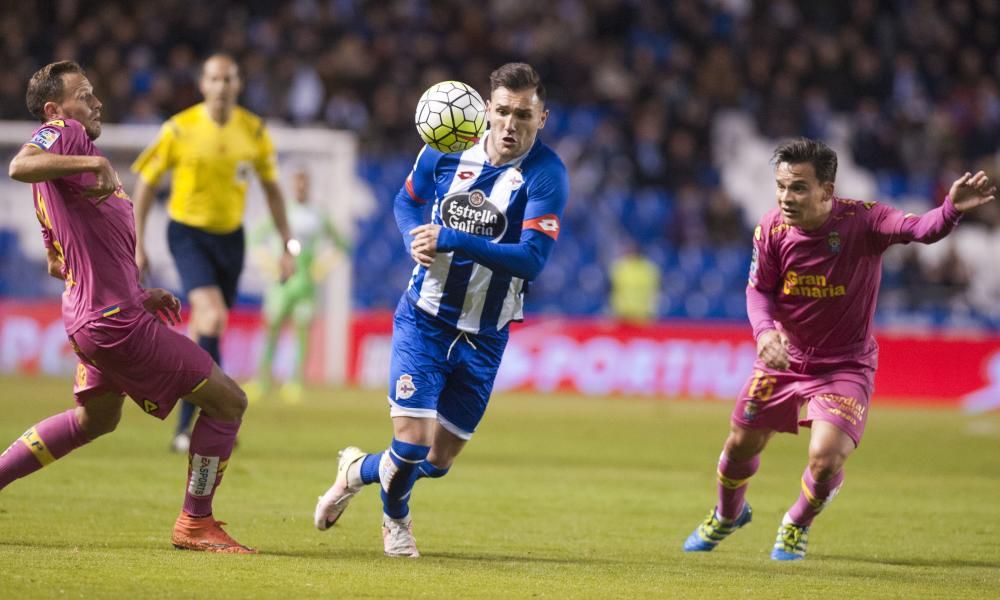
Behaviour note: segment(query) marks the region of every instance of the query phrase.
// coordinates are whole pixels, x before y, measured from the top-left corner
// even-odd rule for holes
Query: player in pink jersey
[[[135,227],[131,203],[111,165],[92,143],[101,133],[101,105],[80,66],[64,60],[41,68],[28,82],[27,108],[43,123],[9,164],[10,177],[30,184],[48,255],[49,273],[66,281],[62,304],[64,322],[72,347],[80,359],[74,389],[77,407],[44,420],[28,430],[0,456],[0,489],[117,427],[126,393],[146,412],[163,420],[181,396],[203,409],[192,434],[184,506],[171,535],[176,548],[227,553],[255,553],[232,539],[212,516],[212,500],[226,468],[246,405],[245,395],[194,342],[165,325],[179,322],[180,301],[164,289],[141,289],[135,259]]]
[[[750,477],[759,469],[760,454],[775,432],[796,433],[799,425],[811,427],[808,462],[802,476],[800,496],[783,518],[771,556],[775,561],[804,559],[808,532],[815,516],[835,497],[844,480],[843,464],[860,442],[866,423],[879,350],[871,330],[880,283],[882,254],[891,244],[915,242],[932,243],[943,238],[958,224],[961,214],[994,199],[995,189],[984,173],[966,174],[955,181],[941,206],[919,217],[878,203],[847,200],[834,196],[837,154],[821,142],[801,138],[778,146],[774,156],[778,206],[764,216],[754,233],[753,254],[747,291],[747,309],[759,353],[752,374],[741,391],[731,418],[731,429],[718,463],[718,504],[684,542],[684,551],[709,551],[732,532],[751,521],[752,513],[744,498]],[[805,404],[805,419],[798,415]]]

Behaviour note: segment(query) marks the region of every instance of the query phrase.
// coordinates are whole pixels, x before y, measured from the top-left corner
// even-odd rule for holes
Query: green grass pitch
[[[312,390],[301,406],[261,403],[248,410],[238,448],[216,500],[216,512],[236,538],[263,551],[259,556],[225,556],[176,551],[169,544],[170,529],[182,501],[184,458],[166,453],[170,429],[128,403],[119,431],[0,491],[0,597],[243,598],[488,598],[647,597],[692,598],[956,598],[997,597],[1000,576],[1000,413],[971,417],[951,411],[889,409],[875,405],[862,447],[849,461],[846,487],[811,530],[808,560],[794,564],[772,563],[768,554],[781,516],[795,498],[806,453],[806,436],[778,436],[769,449],[747,495],[755,510],[754,522],[708,554],[686,555],[679,547],[714,502],[714,466],[728,425],[726,403],[509,394],[497,395],[479,431],[446,479],[420,481],[411,502],[422,559],[388,559],[382,556],[378,491],[366,488],[334,530],[320,533],[310,523],[314,502],[334,478],[337,449],[350,443],[372,450],[385,447],[390,431],[383,391]],[[0,378],[0,448],[40,419],[71,405],[69,379]]]

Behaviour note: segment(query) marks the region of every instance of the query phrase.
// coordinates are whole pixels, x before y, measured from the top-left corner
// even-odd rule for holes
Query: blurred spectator
[[[627,240],[622,255],[613,261],[610,271],[611,294],[610,301],[611,313],[616,317],[630,322],[641,323],[654,320],[658,313],[660,281],[660,270],[656,264],[642,255],[634,241]]]

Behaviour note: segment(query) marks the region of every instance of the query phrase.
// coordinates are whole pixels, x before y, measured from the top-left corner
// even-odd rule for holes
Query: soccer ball
[[[439,151],[447,153],[466,151],[478,142],[486,127],[486,111],[485,104],[480,95],[469,85],[456,81],[444,81],[434,85],[425,91],[418,102],[415,114],[415,122],[418,133],[426,144]]]

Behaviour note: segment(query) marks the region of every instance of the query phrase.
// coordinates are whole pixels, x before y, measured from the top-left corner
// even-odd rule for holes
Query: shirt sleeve
[[[143,151],[131,166],[131,171],[136,174],[148,185],[156,185],[165,172],[173,168],[177,135],[177,125],[172,121],[167,121],[161,128],[159,134],[152,144]]]
[[[47,122],[34,131],[31,139],[25,145],[32,146],[53,154],[66,155],[76,155],[82,153],[79,147],[81,136],[85,136],[82,125],[74,121],[66,121],[62,119],[57,119]]]
[[[275,148],[271,137],[268,130],[265,125],[261,122],[257,140],[257,157],[254,163],[254,167],[261,181],[268,182],[274,182],[278,180],[277,158]]]
[[[438,161],[443,154],[425,145],[418,155],[412,168],[403,185],[394,198],[394,215],[399,229],[402,235],[405,248],[408,255],[412,239],[408,232],[424,223],[423,208],[429,200],[436,198],[435,171]]]
[[[927,244],[933,243],[947,236],[957,225],[962,215],[954,206],[949,196],[944,202],[938,207],[920,216],[902,211],[884,204],[870,203],[871,218],[873,234],[883,251],[894,243],[908,243],[914,241]]]
[[[755,340],[763,332],[776,328],[774,321],[774,293],[777,287],[779,276],[779,271],[776,258],[770,248],[770,233],[766,220],[758,224],[754,231],[752,255],[746,292],[747,312]]]
[[[440,230],[437,246],[439,252],[459,250],[491,269],[530,281],[537,277],[543,268],[559,235],[561,217],[568,199],[569,184],[565,168],[560,168],[558,172],[546,172],[528,188],[528,197],[520,238],[517,243],[495,243],[484,238],[447,228]]]

